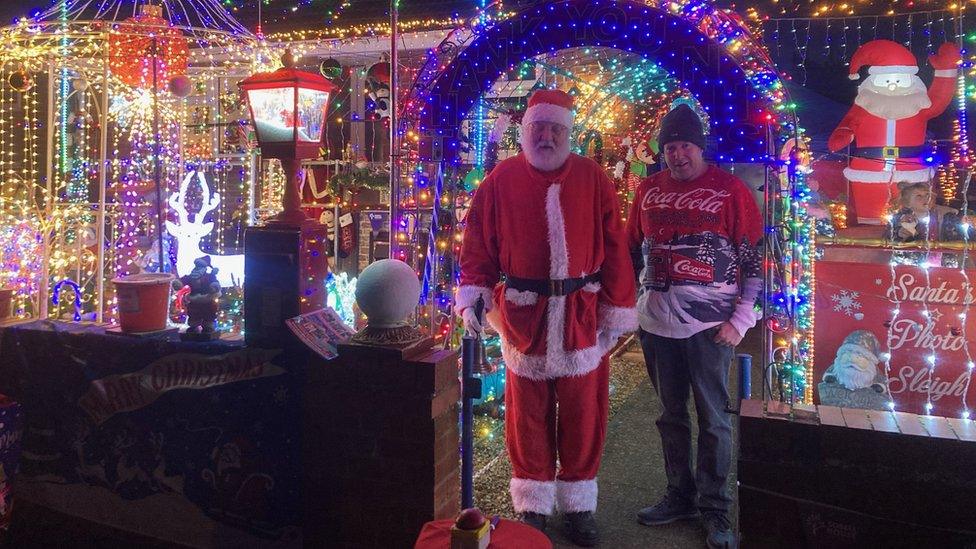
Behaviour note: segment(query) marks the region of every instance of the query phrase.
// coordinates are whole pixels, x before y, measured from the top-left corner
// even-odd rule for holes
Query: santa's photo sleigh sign
[[[822,261],[817,263],[815,345],[816,403],[835,406],[884,410],[893,407],[898,411],[958,418],[964,416],[974,400],[969,394],[976,346],[971,344],[976,336],[976,314],[966,315],[976,298],[976,272],[937,267],[924,268],[911,265],[863,264]]]

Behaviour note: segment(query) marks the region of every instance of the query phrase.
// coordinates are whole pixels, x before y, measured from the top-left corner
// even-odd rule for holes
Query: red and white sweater
[[[756,324],[755,303],[762,289],[762,221],[756,202],[747,186],[739,179],[714,166],[709,166],[704,174],[691,181],[679,181],[672,178],[668,169],[646,178],[640,185],[631,208],[627,226],[628,242],[631,249],[643,247],[645,266],[641,276],[641,290],[637,306],[642,330],[664,337],[685,338],[729,320],[741,335]]]
[[[479,295],[484,296],[490,322],[501,333],[503,357],[514,374],[535,380],[583,375],[595,369],[620,335],[637,329],[635,283],[614,186],[601,167],[593,161],[574,154],[556,172],[539,172],[521,154],[498,163],[478,189],[467,217],[460,258],[461,282],[456,299],[457,310],[474,305]],[[600,273],[601,280],[566,296],[542,296],[530,291],[520,291],[498,284],[501,274],[528,279],[566,279]]]

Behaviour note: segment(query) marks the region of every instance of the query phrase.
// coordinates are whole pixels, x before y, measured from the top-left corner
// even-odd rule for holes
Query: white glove
[[[466,335],[475,336],[481,333],[483,329],[481,322],[478,319],[474,307],[467,307],[461,311],[462,320]]]
[[[606,352],[610,351],[617,342],[620,337],[613,337],[610,332],[605,330],[598,333],[598,342],[599,348]]]

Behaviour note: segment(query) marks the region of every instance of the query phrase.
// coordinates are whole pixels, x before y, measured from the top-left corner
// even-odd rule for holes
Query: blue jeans
[[[649,376],[663,405],[663,411],[656,424],[661,435],[669,494],[693,503],[697,494],[699,510],[728,512],[732,504],[728,483],[732,457],[732,435],[730,418],[726,410],[728,402],[728,372],[735,348],[716,344],[713,339],[719,328],[712,327],[687,338],[676,339],[659,336],[640,330],[640,338]],[[692,474],[691,447],[691,428],[688,401],[689,388],[693,391],[698,420],[699,430],[696,474]]]

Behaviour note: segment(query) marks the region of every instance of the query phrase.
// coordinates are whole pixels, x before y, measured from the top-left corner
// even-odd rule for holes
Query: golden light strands
[[[158,111],[163,194],[184,169],[181,128],[186,124],[186,99],[168,86],[174,76],[186,74],[196,98],[211,92],[217,79],[243,77],[275,59],[278,46],[259,45],[252,35],[216,29],[172,26],[155,13],[153,21],[128,22],[69,20],[22,20],[0,31],[0,192],[0,283],[16,286],[18,315],[38,315],[45,285],[67,278],[77,280],[83,291],[84,309],[90,313],[111,315],[115,300],[107,283],[104,296],[95,291],[104,281],[123,273],[152,267],[147,243],[156,239],[155,224],[147,214],[155,208],[152,178],[156,144],[153,111]],[[250,154],[245,141],[243,150],[200,152],[193,160],[216,172],[229,171],[241,175],[240,195],[245,197]],[[250,208],[245,199],[243,206],[234,201],[219,219],[247,219],[238,208]],[[121,50],[142,50],[125,71]],[[214,121],[217,110],[202,125],[214,135],[224,127]],[[105,182],[106,204],[103,211],[98,206],[100,180]],[[156,67],[156,91],[152,88],[153,60]],[[222,142],[216,137],[210,141],[215,148]],[[96,221],[105,218],[103,231]]]

